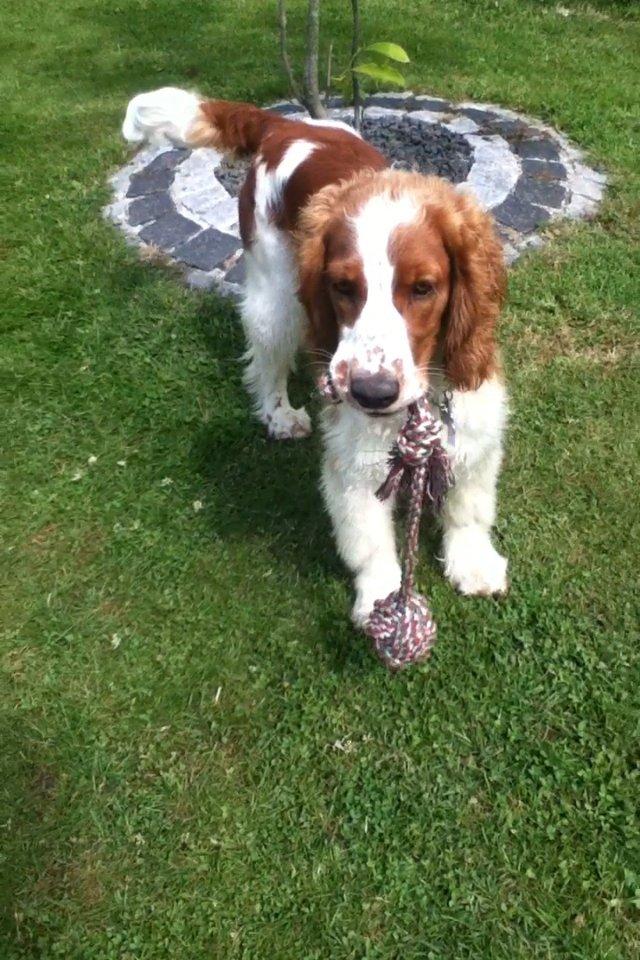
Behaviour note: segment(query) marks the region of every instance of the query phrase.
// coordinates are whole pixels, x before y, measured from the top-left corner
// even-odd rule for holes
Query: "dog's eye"
[[[413,284],[412,289],[412,293],[415,297],[422,298],[430,296],[434,291],[434,286],[430,281],[422,280]]]
[[[334,281],[332,285],[334,292],[341,296],[348,297],[354,297],[356,294],[356,286],[354,282],[346,279]]]

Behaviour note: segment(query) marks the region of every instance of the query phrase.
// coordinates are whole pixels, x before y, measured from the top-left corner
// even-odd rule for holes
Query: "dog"
[[[340,556],[355,578],[354,624],[363,626],[375,603],[399,587],[401,572],[395,544],[392,502],[381,502],[374,493],[387,473],[387,456],[410,404],[426,392],[435,407],[449,406],[442,424],[455,479],[442,512],[444,575],[464,595],[499,595],[507,592],[507,560],[496,551],[491,539],[508,401],[494,333],[507,287],[502,249],[491,218],[471,196],[436,177],[391,169],[386,159],[345,122],[329,120],[294,119],[244,103],[206,99],[177,88],[164,88],[132,98],[123,125],[124,138],[134,144],[165,137],[181,147],[212,147],[224,153],[254,157],[239,197],[239,221],[247,272],[240,314],[247,342],[246,382],[259,418],[273,439],[296,439],[308,436],[312,427],[306,409],[291,407],[286,385],[298,351],[304,346],[329,378],[335,401],[322,412],[324,450],[321,485]]]

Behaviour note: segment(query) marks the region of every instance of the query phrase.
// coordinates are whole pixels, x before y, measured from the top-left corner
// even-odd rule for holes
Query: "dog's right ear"
[[[452,203],[440,215],[444,242],[449,254],[451,267],[451,290],[447,313],[443,349],[444,366],[449,380],[459,390],[474,390],[495,371],[498,364],[495,337],[495,328],[504,299],[506,286],[506,271],[502,247],[492,217],[480,209],[476,202],[464,194],[455,194]]]
[[[298,296],[305,309],[309,324],[309,347],[332,355],[338,346],[338,324],[325,279],[327,239],[335,212],[335,200],[340,188],[336,185],[331,185],[319,191],[306,206],[301,215],[295,239],[299,283]]]

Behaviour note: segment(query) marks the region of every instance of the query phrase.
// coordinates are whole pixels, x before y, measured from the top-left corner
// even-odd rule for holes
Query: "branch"
[[[359,133],[362,123],[362,109],[360,80],[358,74],[353,71],[355,64],[356,58],[361,46],[361,29],[359,13],[359,0],[351,0],[353,20],[351,70],[354,107],[354,122],[355,128]]]
[[[332,85],[332,73],[333,45],[333,41],[331,41],[329,47],[327,62],[327,75],[325,97],[325,103],[328,102],[331,95]]]

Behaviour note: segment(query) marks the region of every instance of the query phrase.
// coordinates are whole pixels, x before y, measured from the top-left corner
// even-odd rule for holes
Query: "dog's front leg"
[[[382,503],[374,494],[386,475],[388,451],[395,427],[387,433],[374,426],[370,428],[364,415],[354,416],[351,411],[340,408],[327,411],[333,423],[330,430],[325,423],[325,448],[322,476],[322,487],[325,503],[331,518],[339,554],[355,577],[356,598],[352,611],[352,620],[360,628],[371,613],[375,600],[385,598],[399,587],[401,574],[395,543],[392,499]],[[348,429],[359,426],[359,421],[363,421],[361,430]]]
[[[454,393],[453,413],[456,426],[454,465],[455,484],[447,496],[443,513],[445,576],[464,595],[499,595],[507,592],[507,560],[496,551],[490,538],[496,511],[496,491],[502,456],[502,436],[507,414],[506,394],[501,381],[493,380],[484,383],[478,390]]]
[[[494,450],[484,460],[456,479],[456,485],[448,495],[443,515],[444,529],[443,541],[445,561],[445,574],[452,584],[462,593],[468,595],[499,595],[507,592],[507,560],[495,550],[491,540],[491,530],[495,516],[495,493],[500,460],[500,450]]]

